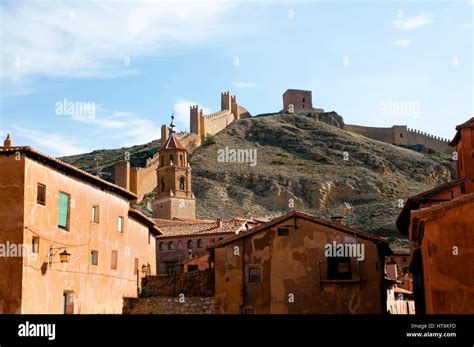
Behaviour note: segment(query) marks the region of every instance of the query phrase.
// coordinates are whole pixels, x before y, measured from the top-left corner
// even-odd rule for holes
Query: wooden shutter
[[[59,201],[58,220],[58,224],[59,226],[67,229],[68,228],[69,208],[69,195],[61,192],[59,194]]]

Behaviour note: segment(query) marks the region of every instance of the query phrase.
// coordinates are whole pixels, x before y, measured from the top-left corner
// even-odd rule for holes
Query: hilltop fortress
[[[345,124],[342,117],[335,112],[326,112],[320,108],[313,108],[312,99],[312,92],[307,90],[289,89],[283,93],[283,110],[274,114],[283,113],[308,115],[316,118],[320,121],[372,139],[396,145],[409,146],[421,145],[442,153],[451,154],[453,150],[449,145],[448,140],[409,128],[405,125],[395,125],[389,128],[377,127],[369,127],[357,125]],[[227,91],[220,94],[221,110],[208,115],[203,114],[203,109],[196,105],[190,107],[190,131],[175,133],[176,137],[186,150],[191,151],[204,143],[207,136],[215,135],[235,121],[252,117],[248,110],[237,103],[237,98]],[[121,161],[115,164],[115,183],[124,188],[131,191],[138,196],[138,201],[142,200],[145,195],[153,191],[158,186],[157,170],[159,166],[159,152],[147,159],[145,167],[130,167],[129,161]],[[161,125],[161,145],[167,141],[170,135],[170,129],[168,125]]]

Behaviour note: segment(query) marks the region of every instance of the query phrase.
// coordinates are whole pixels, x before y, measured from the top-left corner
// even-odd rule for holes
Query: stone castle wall
[[[353,132],[372,139],[392,144],[401,145],[422,145],[442,153],[450,154],[454,151],[449,145],[449,140],[412,129],[408,129],[407,126],[393,126],[389,128],[375,127],[370,127],[346,124],[346,129]]]

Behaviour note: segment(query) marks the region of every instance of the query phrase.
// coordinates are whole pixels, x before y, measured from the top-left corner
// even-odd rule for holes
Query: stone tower
[[[226,91],[221,93],[221,110],[231,110],[231,96],[229,92],[230,91]]]
[[[191,168],[188,162],[188,152],[179,141],[174,130],[174,115],[171,120],[169,136],[162,145],[159,151],[159,164],[157,170],[157,180],[158,192],[155,198],[153,209],[153,214],[154,218],[167,219],[181,218],[188,219],[195,219],[195,199],[191,189]]]
[[[288,111],[291,104],[294,112],[300,112],[311,111],[313,107],[312,104],[312,92],[307,90],[288,89],[284,92],[283,97],[283,109]]]

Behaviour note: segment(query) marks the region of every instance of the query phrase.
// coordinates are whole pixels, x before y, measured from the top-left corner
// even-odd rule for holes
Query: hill
[[[394,248],[406,248],[407,244],[400,236],[395,226],[395,221],[406,198],[450,180],[454,172],[454,166],[449,156],[424,149],[417,151],[373,140],[322,122],[310,115],[275,114],[255,117],[234,122],[216,136],[210,137],[204,145],[193,151],[190,162],[193,170],[192,188],[197,200],[196,209],[198,218],[230,218],[234,216],[244,217],[249,215],[271,217],[283,214],[293,208],[328,218],[333,215],[344,215],[343,223],[374,234],[388,237]],[[62,159],[94,173],[93,153],[105,157],[108,164],[103,168],[103,172],[109,172],[114,162],[120,160],[124,151],[130,151],[132,164],[156,152],[159,142],[112,151],[96,151],[90,154]],[[222,162],[219,152],[234,150],[256,150],[256,165],[252,166],[248,163]],[[138,207],[146,213],[154,196],[151,192]]]

